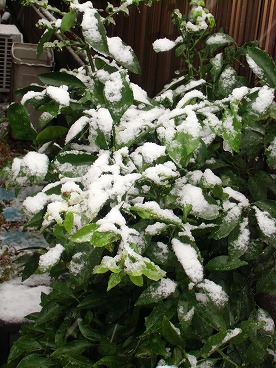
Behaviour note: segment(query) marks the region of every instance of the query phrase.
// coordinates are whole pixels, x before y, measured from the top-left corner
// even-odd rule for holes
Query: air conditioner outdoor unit
[[[23,36],[15,25],[8,25],[0,24],[0,92],[4,93],[9,91],[10,93],[11,83],[12,59],[11,51],[13,42],[23,42]]]

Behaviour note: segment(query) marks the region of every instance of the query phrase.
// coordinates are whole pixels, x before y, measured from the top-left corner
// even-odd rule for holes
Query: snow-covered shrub
[[[54,72],[40,77],[46,86],[32,86],[24,92],[21,104],[12,104],[9,109],[10,123],[16,131],[18,114],[24,122],[26,138],[33,137],[44,163],[43,170],[37,170],[37,160],[31,165],[14,164],[12,168],[13,179],[21,181],[21,171],[38,174],[48,182],[40,193],[24,202],[25,210],[30,216],[29,225],[41,228],[51,248],[34,265],[32,259],[25,268],[42,272],[49,270],[54,280],[52,294],[42,297],[42,312],[30,317],[35,323],[24,326],[22,335],[12,349],[7,367],[155,367],[273,367],[274,324],[267,312],[258,307],[255,296],[263,292],[272,292],[275,285],[275,205],[271,198],[276,188],[268,168],[273,166],[275,139],[273,131],[275,67],[270,57],[252,43],[239,47],[229,35],[213,32],[214,20],[202,0],[193,1],[189,19],[175,9],[174,20],[180,32],[178,40],[158,40],[153,44],[156,51],[166,51],[175,47],[178,55],[185,55],[188,47],[190,52],[182,73],[153,98],[149,98],[146,92],[129,80],[128,71],[140,72],[139,63],[131,48],[117,38],[107,37],[105,26],[116,13],[142,1],[123,1],[119,8],[109,5],[106,17],[88,1],[81,4],[69,0],[70,9],[66,14],[53,7],[48,7],[63,18],[55,23],[39,22],[45,29],[38,49],[57,46],[49,40],[56,31],[65,38],[61,45],[71,44],[75,25],[80,24],[83,38],[74,35],[74,45],[87,54],[87,65],[79,70]],[[231,64],[240,55],[244,55],[261,82],[255,87],[246,86]],[[42,130],[37,134],[28,119],[26,103],[32,103],[43,112],[40,122]],[[54,120],[59,114],[65,117],[63,125],[58,126]],[[47,0],[24,2],[47,7]],[[196,49],[199,40],[205,45]],[[195,67],[199,55],[199,66]]]

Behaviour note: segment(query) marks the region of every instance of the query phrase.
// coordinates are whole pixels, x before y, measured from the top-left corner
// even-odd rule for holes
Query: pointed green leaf
[[[216,33],[215,33],[208,37],[206,41],[206,45],[210,47],[214,50],[229,43],[235,42],[235,41],[232,37],[227,34],[220,32]]]
[[[169,155],[172,160],[178,165],[186,167],[189,162],[189,160],[192,154],[198,147],[200,143],[200,140],[194,137],[187,133],[182,131],[183,132],[177,132],[174,137],[175,138],[171,141],[166,143],[166,147]]]
[[[94,9],[89,10],[84,14],[84,18],[81,24],[82,28],[82,32],[85,42],[89,45],[96,51],[102,54],[107,55],[109,54],[108,44],[107,43],[106,30],[101,17],[98,12]]]
[[[119,284],[120,284],[120,283],[122,279],[123,275],[120,271],[120,273],[112,273],[109,278],[108,282],[107,291],[111,290],[114,287]]]
[[[123,367],[125,363],[125,360],[116,356],[106,356],[102,358],[95,363],[94,362],[93,367],[103,367],[114,368]]]
[[[143,305],[155,303],[159,302],[174,293],[176,286],[174,282],[169,279],[163,279],[159,281],[152,284],[146,289],[143,291],[136,302],[136,305]]]
[[[66,213],[63,224],[64,228],[68,234],[69,233],[70,233],[73,227],[74,221],[74,214],[73,212],[69,212],[67,213]]]
[[[125,68],[132,72],[136,74],[140,74],[141,70],[138,59],[137,58],[134,52],[131,47],[127,45],[118,37],[110,37],[112,38],[108,38],[108,43],[109,51],[111,55],[116,61],[117,62]]]
[[[22,274],[22,281],[24,281],[34,274],[37,269],[38,268],[40,255],[37,253],[33,253],[29,258],[27,262],[25,262],[25,266],[23,271]]]
[[[163,316],[162,327],[162,334],[164,337],[170,344],[175,345],[182,345],[182,340],[180,332],[180,330],[174,326],[172,322],[170,322],[168,318],[165,316]]]
[[[271,200],[261,200],[263,201],[259,201],[255,202],[255,205],[261,209],[263,211],[267,212],[272,216],[270,217],[276,218],[276,205],[275,201]]]
[[[90,240],[91,244],[96,247],[103,247],[113,245],[111,244],[119,239],[120,239],[120,235],[110,231],[103,232],[95,231],[92,235],[91,239]]]
[[[237,216],[236,215],[236,210],[234,206],[232,209],[225,213],[219,224],[219,228],[212,233],[211,237],[215,239],[219,239],[227,237],[234,229],[238,224],[240,220],[241,215]]]
[[[234,107],[230,109],[231,110],[226,109],[223,114],[222,121],[222,131],[223,139],[226,141],[233,151],[238,152],[240,147],[241,137],[241,127],[242,129],[241,119],[237,114]]]
[[[9,107],[7,113],[8,118],[9,122],[10,125],[17,138],[24,140],[30,140],[28,141],[35,139],[37,133],[33,127],[31,123],[30,117],[28,111],[24,106],[19,103],[12,103]]]
[[[175,309],[175,305],[173,300],[168,300],[164,302],[162,301],[161,301],[154,307],[149,315],[145,318],[145,322],[146,330],[143,335],[145,335],[150,334],[162,328],[162,319],[159,317],[162,315],[166,315],[169,319],[174,315],[176,311]]]
[[[143,285],[143,278],[142,274],[141,276],[135,276],[129,275],[129,277],[133,284],[139,287],[142,287]]]
[[[45,84],[59,87],[63,85],[67,85],[70,88],[85,88],[85,86],[83,82],[75,76],[67,73],[66,72],[62,72],[56,71],[58,72],[53,72],[41,74],[38,76],[41,81]]]
[[[42,54],[44,50],[44,44],[50,40],[55,33],[55,29],[53,28],[50,29],[45,31],[43,35],[41,37],[38,44],[36,53],[36,57],[39,59]]]
[[[76,19],[76,13],[73,11],[66,13],[63,17],[61,22],[60,29],[63,33],[68,31],[75,25]]]
[[[134,100],[132,88],[131,87],[126,73],[118,71],[110,74],[110,79],[107,80],[104,87],[104,93],[105,103],[115,123],[118,123],[120,119],[127,110],[133,103]]]
[[[55,368],[56,366],[56,364],[52,362],[49,358],[47,358],[40,356],[37,354],[32,354],[23,358],[17,366],[17,368]]]
[[[36,141],[42,143],[50,142],[51,141],[56,140],[65,136],[68,131],[69,130],[65,127],[61,126],[51,126],[47,127],[39,133],[36,137]]]
[[[228,256],[219,256],[212,259],[207,263],[205,267],[209,270],[216,271],[228,271],[233,270],[248,264],[248,263],[237,258],[238,259],[233,259]]]
[[[223,313],[220,307],[216,305],[213,301],[209,300],[205,303],[197,303],[196,308],[196,312],[201,318],[201,319],[205,321],[207,325],[218,331],[223,330],[225,330],[227,326],[225,320],[223,316]]]
[[[41,344],[35,339],[31,337],[25,336],[21,336],[18,340],[17,338],[16,344],[13,344],[11,351],[10,350],[8,361],[11,361],[18,358],[23,354],[26,355],[26,353],[33,353],[33,352],[41,350],[42,348]]]
[[[98,227],[99,226],[94,223],[92,223],[90,224],[85,226],[77,231],[70,239],[73,242],[77,243],[81,243],[90,242],[92,236],[94,232]]]
[[[37,318],[36,321],[37,324],[41,324],[49,321],[53,319],[55,319],[63,312],[66,307],[67,306],[62,306],[58,304],[57,304],[55,300],[51,300],[46,304],[44,305]]]
[[[75,355],[79,355],[83,353],[83,352],[87,350],[91,347],[91,343],[85,340],[77,340],[69,342],[67,344],[55,350],[51,355],[53,357],[58,358],[59,356],[66,355],[74,356]]]
[[[78,319],[78,325],[81,333],[84,337],[90,341],[100,341],[101,337],[101,335],[93,330],[92,328],[86,325],[85,324],[81,319]]]
[[[255,47],[249,47],[247,50],[246,54],[247,60],[249,64],[250,67],[257,76],[262,80],[263,80],[269,85],[273,88],[276,88],[276,67],[275,63],[271,57],[264,51],[259,48]]]

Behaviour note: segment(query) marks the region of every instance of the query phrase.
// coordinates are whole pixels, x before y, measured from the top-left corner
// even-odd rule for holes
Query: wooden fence
[[[137,9],[132,9],[129,17],[119,15],[115,27],[110,30],[110,35],[120,35],[125,42],[131,45],[138,56],[143,71],[142,75],[133,77],[134,82],[140,85],[147,90],[150,95],[153,95],[162,89],[163,85],[170,80],[174,72],[180,66],[180,60],[175,57],[173,51],[166,53],[156,54],[152,49],[152,43],[155,39],[163,37],[174,39],[177,35],[176,30],[171,20],[171,13],[176,8],[187,15],[189,11],[189,0],[161,0],[151,7],[141,6]],[[223,28],[224,32],[230,34],[240,45],[248,41],[258,41],[260,47],[266,50],[275,60],[276,54],[275,42],[276,28],[276,0],[206,0],[206,6],[216,18],[216,30]],[[249,70],[239,65],[239,72],[245,75],[252,79],[252,75]]]
[[[110,26],[107,33],[111,36],[119,35],[128,44],[132,46],[141,64],[142,72],[141,76],[132,76],[132,80],[143,87],[150,95],[154,95],[161,90],[165,83],[169,81],[180,65],[180,60],[174,56],[174,51],[157,54],[152,50],[152,43],[155,39],[165,37],[174,39],[178,36],[176,29],[171,20],[171,13],[176,7],[183,13],[188,14],[190,0],[161,0],[150,8],[140,4],[139,8],[133,7],[130,12],[130,16],[118,15],[116,18],[116,27]],[[247,41],[257,40],[261,48],[264,49],[275,59],[276,55],[275,40],[276,30],[276,0],[206,0],[206,5],[217,21],[216,30],[223,28],[224,32],[230,34],[240,45]],[[92,0],[93,5],[104,9],[107,4],[107,0]],[[239,66],[239,72],[248,76],[252,80],[253,76],[249,69]],[[115,5],[120,5],[120,0],[108,0]],[[54,5],[58,4],[58,0],[53,0]],[[38,42],[30,39],[29,42]],[[31,27],[31,23],[26,26]]]

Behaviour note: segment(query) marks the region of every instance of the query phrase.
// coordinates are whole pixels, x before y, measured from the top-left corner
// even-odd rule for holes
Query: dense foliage
[[[21,91],[22,102],[10,104],[8,115],[13,131],[23,139],[32,139],[37,150],[14,160],[10,171],[12,179],[20,185],[36,181],[47,182],[41,192],[25,201],[24,206],[30,218],[27,226],[41,228],[50,247],[32,255],[25,267],[23,278],[27,278],[34,272],[49,272],[53,279],[52,292],[47,296],[42,294],[42,311],[29,317],[34,322],[23,326],[21,336],[12,348],[6,368],[69,367],[151,368],[160,367],[272,367],[275,344],[274,323],[268,312],[258,306],[256,296],[262,293],[275,294],[275,203],[272,198],[276,191],[272,171],[275,167],[275,106],[274,102],[275,66],[271,58],[254,43],[238,46],[229,35],[214,32],[215,21],[202,0],[191,1],[191,12],[188,17],[175,10],[172,18],[180,33],[177,40],[158,40],[152,45],[157,52],[175,49],[177,55],[183,57],[183,71],[154,98],[149,98],[146,92],[129,80],[129,72],[140,73],[139,62],[132,49],[123,43],[119,37],[108,38],[105,27],[119,11],[127,12],[130,5],[144,2],[127,0],[117,7],[109,5],[105,13],[93,7],[90,1],[80,4],[75,0],[63,1],[71,6],[65,13],[43,1],[28,0],[23,3],[47,8],[60,18],[54,22],[38,22],[45,30],[38,47],[38,54],[46,47],[74,46],[87,56],[87,66],[74,71],[64,70],[39,76],[45,86],[31,86]],[[238,76],[233,66],[236,59],[249,64],[259,81],[256,87],[250,87],[242,76]],[[32,125],[26,107],[30,103],[41,112],[39,133]],[[81,28],[81,35],[74,32],[76,27]],[[58,32],[60,39],[51,39]]]

